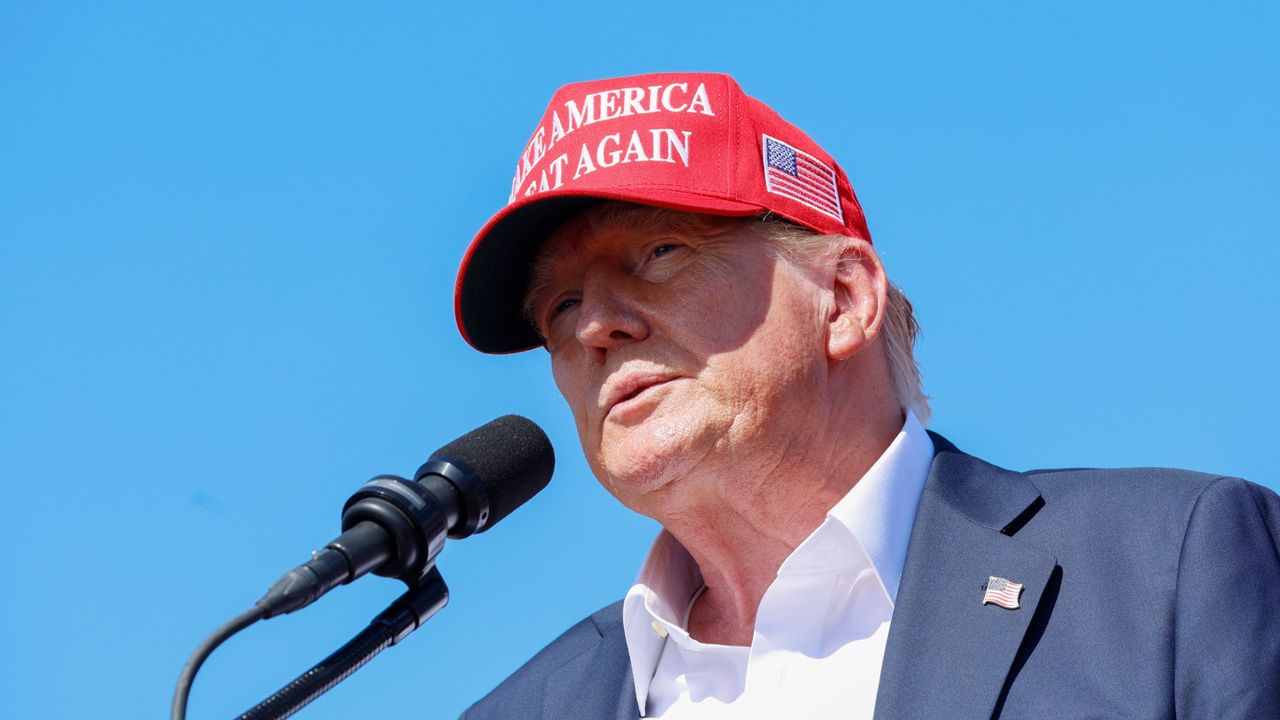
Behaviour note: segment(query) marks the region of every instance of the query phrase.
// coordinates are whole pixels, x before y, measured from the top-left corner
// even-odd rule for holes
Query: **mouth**
[[[646,375],[627,376],[609,388],[605,405],[605,413],[606,417],[625,410],[640,403],[650,391],[665,385],[676,378],[665,375]]]

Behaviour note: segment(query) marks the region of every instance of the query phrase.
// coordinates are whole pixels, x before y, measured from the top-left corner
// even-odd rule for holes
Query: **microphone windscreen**
[[[544,431],[531,420],[517,415],[507,415],[496,419],[468,433],[439,449],[432,457],[462,461],[479,479],[488,497],[489,515],[480,531],[488,529],[519,507],[547,485],[554,471],[554,451]]]

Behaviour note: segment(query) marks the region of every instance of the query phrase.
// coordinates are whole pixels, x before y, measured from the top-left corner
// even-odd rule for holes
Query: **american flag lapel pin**
[[[992,604],[1011,610],[1020,609],[1019,597],[1023,588],[1022,584],[1013,582],[1007,579],[994,576],[990,576],[984,588],[983,605]]]

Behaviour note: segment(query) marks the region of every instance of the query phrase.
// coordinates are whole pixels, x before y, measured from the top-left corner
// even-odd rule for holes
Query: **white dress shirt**
[[[760,603],[750,647],[709,644],[693,639],[686,630],[690,608],[703,587],[700,571],[685,548],[665,530],[658,535],[623,606],[623,623],[641,716],[671,720],[735,717],[827,717],[838,707],[841,717],[870,718],[873,713],[887,635],[914,517],[934,451],[932,441],[914,414],[909,412],[902,430],[873,466],[829,512],[823,523],[783,562]]]

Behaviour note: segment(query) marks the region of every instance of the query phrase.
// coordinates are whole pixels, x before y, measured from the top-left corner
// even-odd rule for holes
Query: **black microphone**
[[[554,452],[546,435],[535,423],[518,415],[505,415],[468,433],[439,449],[417,470],[412,481],[392,475],[375,476],[346,502],[342,516],[343,534],[312,555],[312,560],[286,573],[255,605],[265,610],[264,619],[305,607],[338,585],[348,583],[369,572],[403,580],[412,587],[429,574],[446,538],[460,539],[491,528],[547,485],[554,469]]]

